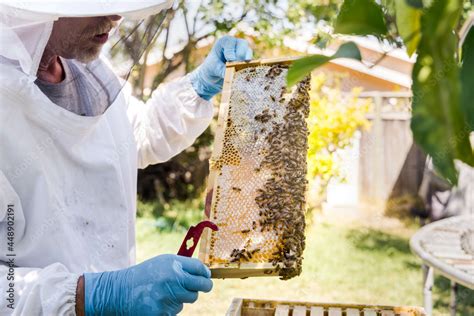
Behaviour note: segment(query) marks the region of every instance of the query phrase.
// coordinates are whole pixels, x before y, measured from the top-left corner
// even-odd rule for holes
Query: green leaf
[[[453,160],[458,159],[470,165],[474,165],[474,156],[470,144],[467,124],[464,118],[460,103],[461,91],[459,67],[456,59],[457,45],[457,38],[452,30],[458,22],[462,8],[460,0],[435,0],[432,5],[421,18],[421,27],[422,35],[418,49],[418,57],[414,67],[412,76],[413,82],[413,107],[411,125],[415,141],[431,156],[438,171],[453,184],[457,184],[457,172]]]
[[[399,33],[403,40],[407,49],[407,51],[410,56],[415,52],[421,37],[420,30],[420,20],[422,11],[414,8],[407,4],[406,0],[396,0],[396,23]]]
[[[306,57],[301,58],[295,61],[291,66],[288,71],[287,78],[287,86],[290,87],[303,79],[309,74],[316,68],[320,66],[333,59],[340,58],[349,58],[356,59],[360,61],[362,58],[359,50],[355,43],[349,42],[341,45],[336,52],[336,53],[331,56],[319,55],[314,55]]]
[[[461,106],[464,112],[470,131],[474,131],[474,77],[473,73],[474,69],[474,27],[471,27],[464,41],[462,48],[462,56],[461,79],[462,90],[461,101]]]
[[[381,7],[372,0],[345,0],[341,7],[339,14],[335,23],[334,30],[335,33],[363,35],[374,35],[379,36],[387,34],[388,30],[384,20],[384,15]]]

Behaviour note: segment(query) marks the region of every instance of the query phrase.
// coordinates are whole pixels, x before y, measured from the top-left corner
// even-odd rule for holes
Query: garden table
[[[423,227],[410,239],[410,246],[413,252],[423,260],[423,270],[424,274],[423,287],[423,292],[425,311],[428,315],[432,315],[432,289],[434,278],[434,269],[438,273],[451,280],[451,294],[450,307],[451,315],[455,315],[456,309],[456,297],[457,283],[474,290],[474,215],[469,215],[457,216],[437,221]]]

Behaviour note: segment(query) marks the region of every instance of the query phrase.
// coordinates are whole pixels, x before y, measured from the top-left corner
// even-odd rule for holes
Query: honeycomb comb
[[[309,113],[309,77],[300,82],[291,92],[286,90],[286,76],[291,59],[254,61],[247,63],[231,63],[227,65],[213,153],[210,163],[210,174],[208,182],[208,219],[217,224],[220,231],[206,233],[201,243],[200,259],[211,268],[213,277],[220,278],[278,275],[285,280],[300,274],[305,241],[304,234],[305,195],[307,183],[306,176],[307,128],[305,119]]]

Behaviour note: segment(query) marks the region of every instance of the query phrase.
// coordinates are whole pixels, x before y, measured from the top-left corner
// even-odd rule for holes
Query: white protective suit
[[[212,105],[198,96],[186,77],[159,87],[145,105],[123,90],[102,116],[85,117],[72,113],[51,102],[34,83],[39,62],[50,35],[53,23],[60,16],[103,16],[117,14],[129,18],[141,18],[169,7],[172,1],[113,1],[36,1],[24,2],[7,0],[20,7],[13,9],[2,0],[0,19],[1,34],[0,57],[0,285],[0,315],[53,315],[74,314],[76,283],[82,273],[122,269],[134,264],[135,255],[136,169],[166,161],[190,145],[206,129],[212,117]]]

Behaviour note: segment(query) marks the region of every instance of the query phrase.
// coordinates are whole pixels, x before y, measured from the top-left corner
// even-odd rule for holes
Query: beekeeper
[[[0,79],[0,315],[83,315],[135,314],[140,315],[175,314],[181,311],[183,304],[196,301],[199,291],[211,291],[210,270],[198,260],[174,255],[160,255],[135,266],[135,226],[137,169],[168,160],[193,143],[211,121],[213,109],[209,99],[221,90],[226,61],[251,59],[251,51],[245,41],[226,36],[217,41],[203,64],[189,75],[158,87],[146,104],[132,97],[124,81],[112,72],[106,60],[98,55],[118,23],[132,19],[139,20],[153,15],[158,26],[173,1],[147,0],[123,1],[116,0],[34,1],[1,0]],[[133,41],[135,51],[145,51],[148,42]],[[122,75],[125,68],[133,66],[133,61],[124,60],[120,63]],[[120,42],[125,43],[128,37],[124,36]]]

